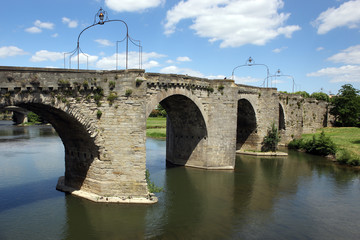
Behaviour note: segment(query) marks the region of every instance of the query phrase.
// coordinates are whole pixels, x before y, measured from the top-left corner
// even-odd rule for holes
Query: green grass
[[[331,140],[336,144],[338,148],[343,149],[345,149],[355,156],[360,156],[360,128],[352,127],[341,127],[337,128],[326,128],[318,129],[316,133],[317,137],[319,136],[322,130],[324,131],[326,136],[330,137]],[[302,137],[306,139],[311,139],[313,134],[303,134]]]
[[[166,138],[166,118],[162,117],[150,117],[147,119],[147,123],[146,127],[147,129],[146,133],[147,137],[158,138]]]

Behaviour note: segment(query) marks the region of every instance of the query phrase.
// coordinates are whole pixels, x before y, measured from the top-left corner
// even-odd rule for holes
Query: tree
[[[355,89],[351,84],[344,84],[339,91],[338,95],[331,99],[332,104],[332,108],[330,110],[330,114],[334,115],[335,119],[336,125],[346,127],[356,126],[360,126],[360,101],[359,90]]]
[[[329,102],[330,98],[329,97],[326,93],[320,92],[315,92],[311,94],[310,97],[313,98],[318,99],[316,100],[321,100]]]
[[[305,91],[298,91],[293,94],[301,95],[303,98],[309,98],[310,96],[310,94]]]
[[[275,123],[272,123],[271,127],[272,128],[268,129],[267,134],[263,139],[261,151],[264,152],[271,151],[275,152],[277,150],[277,146],[280,140],[280,138],[277,126],[276,127]]]

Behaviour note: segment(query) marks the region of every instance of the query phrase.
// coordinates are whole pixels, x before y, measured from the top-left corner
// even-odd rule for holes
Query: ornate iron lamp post
[[[103,25],[108,22],[120,22],[124,24],[126,28],[126,34],[125,38],[121,41],[117,41],[116,58],[116,71],[118,68],[118,42],[122,42],[122,41],[126,40],[126,69],[128,69],[128,56],[129,40],[135,45],[139,47],[139,58],[142,57],[142,47],[139,40],[135,40],[130,37],[129,35],[129,31],[128,26],[126,22],[122,20],[109,20],[107,14],[107,12],[101,8],[100,8],[98,12],[96,13],[93,24],[83,29],[78,36],[77,41],[77,45],[76,49],[71,52],[67,53],[64,53],[64,69],[65,67],[65,58],[66,54],[70,54],[69,65],[70,69],[71,67],[71,58],[76,52],[77,54],[77,62],[78,68],[79,70],[80,60],[80,52],[86,56],[88,59],[88,56],[84,53],[83,52],[80,47],[80,38],[83,32],[90,28],[91,28],[98,25]],[[143,61],[139,59],[139,66],[141,67],[142,62]],[[139,44],[136,44],[135,41],[139,42]]]
[[[275,74],[276,75],[272,75],[268,77],[287,77],[292,79],[292,84],[293,82],[292,87],[292,93],[294,93],[294,88],[295,84],[294,77],[291,75],[286,75],[281,73],[280,69],[278,69]]]
[[[265,66],[267,71],[267,75],[266,79],[268,79],[269,75],[269,69],[267,65],[263,64],[258,64],[254,62],[253,58],[249,57],[246,62],[245,64],[241,65],[238,66],[233,69],[232,74],[232,80],[234,80],[234,71],[238,68],[246,66],[252,66],[256,65]],[[267,86],[268,88],[268,84],[267,82]]]

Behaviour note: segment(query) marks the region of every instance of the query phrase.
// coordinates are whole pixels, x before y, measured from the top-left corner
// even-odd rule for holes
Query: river
[[[287,158],[265,158],[246,156],[237,156],[235,171],[210,171],[183,167],[165,168],[165,141],[147,139],[147,167],[155,184],[162,187],[165,191],[158,194],[159,202],[153,205],[123,205],[95,203],[54,190],[58,177],[64,175],[64,150],[61,140],[50,126],[17,127],[6,121],[0,121],[0,240],[33,239],[110,239],[256,239],[358,239],[360,235],[360,174],[352,169],[337,166],[323,158],[291,151]]]

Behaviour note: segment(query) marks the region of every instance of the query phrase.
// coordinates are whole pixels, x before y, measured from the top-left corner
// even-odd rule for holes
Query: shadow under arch
[[[168,96],[158,102],[166,110],[167,114],[166,147],[166,161],[172,165],[202,166],[201,159],[200,155],[204,155],[203,145],[207,138],[207,129],[205,120],[202,113],[196,103],[188,97],[180,94],[175,94]]]
[[[237,125],[236,150],[241,150],[239,149],[246,150],[255,149],[257,146],[257,139],[258,141],[257,132],[257,127],[256,116],[255,111],[251,103],[246,99],[238,99],[237,118]]]
[[[87,129],[87,126],[81,123],[78,119],[67,112],[61,109],[56,108],[52,106],[41,103],[18,103],[16,106],[26,109],[35,113],[51,124],[58,134],[64,146],[65,152],[65,185],[77,190],[81,189],[87,176],[88,171],[95,158],[99,158],[99,147],[95,144],[94,137],[93,138]]]
[[[279,121],[278,125],[279,131],[285,131],[286,129],[285,118],[284,109],[281,104],[280,102],[279,104]]]

